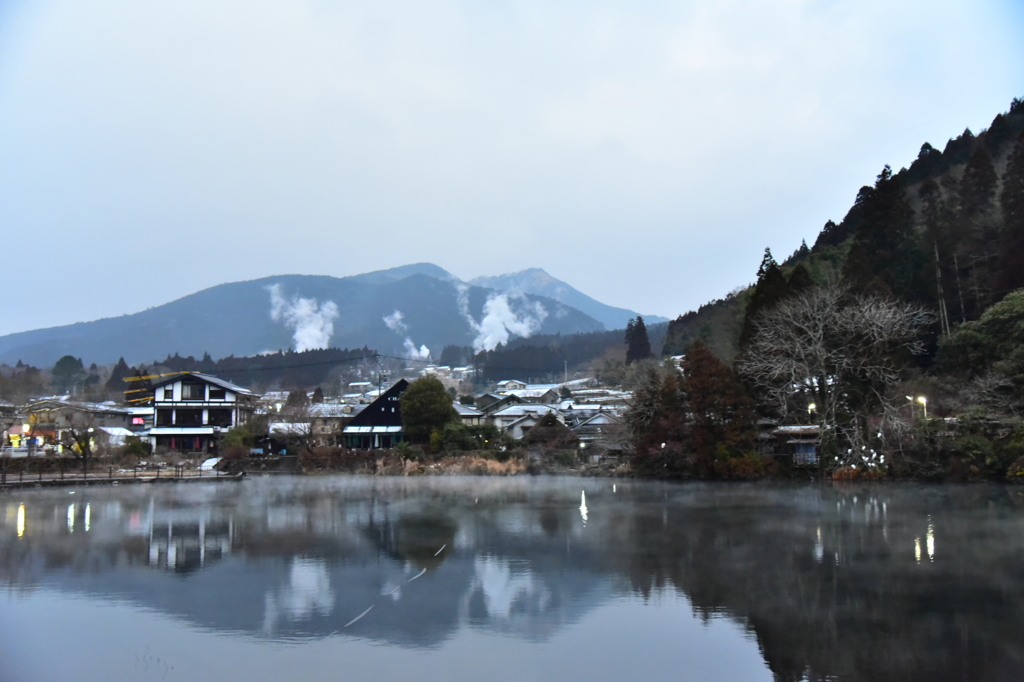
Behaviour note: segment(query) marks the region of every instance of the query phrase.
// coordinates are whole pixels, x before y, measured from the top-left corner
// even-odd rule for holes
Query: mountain
[[[0,363],[12,364],[20,360],[33,365],[49,366],[66,353],[82,358],[87,363],[111,363],[123,356],[129,363],[150,362],[169,354],[225,356],[256,354],[290,348],[297,350],[320,347],[371,347],[385,354],[413,357],[426,356],[424,345],[437,358],[445,345],[493,347],[496,343],[536,333],[567,334],[602,330],[602,323],[576,309],[545,296],[529,294],[514,296],[463,283],[437,265],[418,264],[343,278],[324,276],[286,275],[219,285],[136,314],[0,336]]]
[[[495,276],[482,276],[470,280],[470,284],[505,291],[516,291],[544,296],[572,307],[599,321],[609,330],[624,329],[629,319],[637,317],[638,313],[627,309],[606,305],[586,295],[564,282],[553,277],[541,268],[531,268],[519,272]],[[654,315],[644,316],[647,323],[668,322],[667,318]]]

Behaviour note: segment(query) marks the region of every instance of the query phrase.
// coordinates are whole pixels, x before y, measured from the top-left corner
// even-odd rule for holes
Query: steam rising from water
[[[468,295],[468,288],[461,285],[456,287],[459,311],[476,334],[473,344],[474,351],[492,350],[500,344],[507,342],[512,334],[526,339],[538,331],[549,314],[540,301],[531,301],[521,293],[491,293],[483,307],[483,319],[478,323],[469,312]]]
[[[293,297],[289,299],[282,294],[280,283],[266,287],[270,295],[271,307],[270,316],[273,321],[282,323],[293,330],[294,350],[300,352],[313,349],[327,348],[334,329],[334,321],[339,315],[338,306],[332,301],[325,301],[321,306],[315,298]]]
[[[400,311],[396,309],[393,313],[382,318],[386,326],[397,334],[406,336],[403,344],[408,358],[414,360],[427,360],[430,356],[429,348],[422,344],[418,349],[412,339],[407,334],[408,329],[404,321],[404,314]]]

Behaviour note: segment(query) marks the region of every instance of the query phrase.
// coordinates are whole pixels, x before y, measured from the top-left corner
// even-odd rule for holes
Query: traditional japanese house
[[[155,424],[148,433],[152,447],[170,450],[207,453],[216,448],[217,440],[220,434],[234,427],[247,423],[254,414],[257,396],[246,389],[216,377],[196,372],[178,374],[154,383],[154,398]]]

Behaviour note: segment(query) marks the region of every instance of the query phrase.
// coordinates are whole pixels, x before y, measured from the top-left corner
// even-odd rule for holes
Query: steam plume
[[[427,360],[430,356],[430,352],[428,347],[422,344],[418,349],[410,337],[406,334],[408,330],[407,326],[404,322],[404,316],[402,312],[396,309],[393,313],[382,318],[386,326],[397,334],[406,336],[403,344],[408,358],[414,360]]]
[[[273,321],[282,323],[293,330],[294,350],[300,352],[312,349],[329,347],[329,342],[334,330],[334,321],[339,315],[338,306],[332,301],[325,301],[321,306],[315,298],[293,297],[289,299],[282,294],[280,283],[266,287],[270,295],[271,307],[270,316]]]
[[[474,351],[492,350],[498,345],[507,341],[511,335],[527,338],[539,330],[549,313],[539,301],[532,302],[521,293],[491,293],[483,307],[483,319],[478,323],[469,312],[468,289],[465,285],[456,285],[456,301],[460,312],[476,335],[473,344]],[[518,312],[513,309],[513,301],[517,302]]]
[[[403,321],[404,317],[403,313],[396,309],[392,314],[385,316],[383,320],[387,327],[391,330],[399,334],[406,334],[407,328]]]

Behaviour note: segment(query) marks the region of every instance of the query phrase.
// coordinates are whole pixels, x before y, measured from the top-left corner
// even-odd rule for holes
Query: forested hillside
[[[653,371],[639,388],[627,419],[633,437],[635,470],[654,476],[755,477],[764,473],[765,460],[753,454],[759,448],[753,416],[803,429],[803,446],[821,455],[821,467],[835,476],[853,478],[891,475],[921,478],[1005,478],[1024,481],[1024,261],[1024,102],[1018,99],[977,136],[968,129],[939,150],[925,142],[913,164],[895,173],[886,164],[871,185],[862,187],[842,221],[826,223],[811,249],[804,244],[780,265],[767,248],[754,286],[681,316],[669,324],[663,352],[686,355],[682,373]]]

